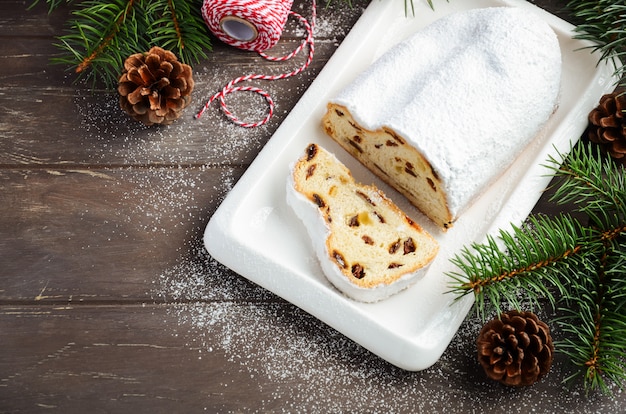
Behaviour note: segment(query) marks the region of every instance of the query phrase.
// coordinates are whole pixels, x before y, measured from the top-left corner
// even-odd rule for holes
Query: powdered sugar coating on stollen
[[[453,216],[457,215],[505,169],[541,130],[558,104],[561,75],[561,55],[557,37],[549,25],[528,11],[512,7],[493,7],[454,13],[438,20],[392,48],[330,101],[346,107],[361,126],[374,131],[386,126],[398,133],[423,154],[441,179],[448,197],[448,206]]]

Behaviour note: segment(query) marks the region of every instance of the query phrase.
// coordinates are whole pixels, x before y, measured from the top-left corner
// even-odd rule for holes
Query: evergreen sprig
[[[192,64],[207,56],[212,49],[209,33],[201,14],[202,0],[88,0],[77,3],[68,22],[67,32],[58,37],[56,45],[62,53],[52,61],[63,64],[78,74],[78,78],[85,78],[91,81],[93,87],[100,81],[108,89],[115,87],[123,68],[123,62],[130,54],[145,52],[153,46],[158,46],[172,51],[185,63]],[[46,0],[50,12],[62,5],[73,4],[74,0]],[[404,0],[405,14],[415,14],[413,0]],[[353,0],[326,0],[326,6],[333,2],[340,2],[352,5]],[[433,0],[426,0],[429,6],[434,9]],[[41,0],[34,0],[31,7],[37,4]]]
[[[124,60],[130,55],[147,51],[154,45],[173,51],[183,62],[190,64],[204,58],[212,47],[207,28],[201,15],[201,0],[112,0],[105,2],[94,0],[81,1],[72,12],[72,16],[68,21],[68,32],[58,37],[57,45],[62,51],[62,55],[52,60],[74,69],[78,76],[90,79],[94,83],[101,80],[108,89],[114,87],[122,71]],[[63,0],[46,0],[51,10],[62,4]]]
[[[131,54],[145,51],[155,45],[174,51],[184,63],[191,64],[200,60],[212,49],[208,32],[201,15],[202,0],[114,0],[108,1],[88,0],[79,3],[70,20],[67,33],[59,37],[58,45],[63,55],[55,60],[77,70],[80,76],[86,76],[94,81],[102,79],[107,86],[113,86],[122,69],[123,59]],[[576,38],[590,40],[593,44],[592,49],[601,51],[602,59],[619,58],[626,61],[626,5],[612,0],[570,0],[568,7],[582,22],[576,28]],[[626,66],[615,60],[616,72],[623,81],[622,86],[626,86]],[[63,4],[71,4],[74,0],[45,0],[51,11]],[[404,0],[405,15],[415,14],[414,0]],[[327,5],[335,1],[352,5],[353,0],[326,0]],[[434,9],[433,0],[425,0],[430,8]],[[41,1],[34,0],[33,5]]]
[[[531,307],[539,305],[540,299],[546,298],[554,305],[556,300],[552,292],[554,287],[561,295],[566,289],[562,282],[562,274],[570,272],[572,267],[578,266],[579,255],[586,240],[590,238],[587,230],[579,222],[568,215],[553,217],[538,215],[529,217],[527,223],[522,227],[513,226],[511,231],[501,230],[498,237],[488,236],[485,243],[473,243],[450,260],[460,271],[448,273],[453,281],[451,291],[462,297],[473,292],[476,300],[475,307],[479,317],[484,320],[489,312],[502,313],[502,304],[521,310],[523,302],[528,302]]]
[[[593,43],[592,50],[601,52],[601,60],[611,60],[615,65],[615,73],[621,81],[620,86],[626,86],[626,61],[626,5],[623,1],[607,0],[570,0],[567,6],[577,18],[582,22],[575,27],[576,34],[574,38],[587,40]],[[610,58],[617,57],[621,62]]]
[[[603,161],[604,158],[599,151],[582,151],[579,145],[559,168],[559,161],[551,156],[549,167],[560,182],[556,184],[557,189],[550,200],[562,205],[573,203],[579,211],[590,217],[594,225],[600,228],[606,228],[617,227],[626,221],[626,178],[611,160]]]
[[[578,278],[572,276],[567,292],[558,311],[561,316],[555,321],[567,337],[556,345],[579,369],[565,381],[582,378],[584,389],[589,390],[598,389],[606,393],[610,392],[609,382],[624,386],[626,367],[626,323],[624,313],[626,302],[626,279],[623,274],[626,263],[626,244],[623,237],[614,240],[603,250],[598,251],[599,255],[588,257],[590,271]]]
[[[459,270],[448,273],[451,278],[451,291],[460,297],[474,293],[477,313],[484,319],[489,305],[499,314],[503,303],[520,310],[524,304],[536,305],[547,299],[554,307],[558,316],[555,322],[568,337],[556,348],[567,355],[580,370],[567,379],[582,377],[584,388],[588,391],[598,389],[607,393],[611,382],[621,387],[626,383],[626,247],[626,170],[608,157],[602,156],[592,144],[578,143],[570,153],[559,160],[550,158],[548,167],[555,173],[557,189],[551,199],[558,204],[572,203],[574,211],[587,219],[584,223],[570,214],[560,214],[555,217],[531,215],[524,226],[500,232],[498,237],[489,237],[485,243],[475,243],[465,248],[451,260]]]

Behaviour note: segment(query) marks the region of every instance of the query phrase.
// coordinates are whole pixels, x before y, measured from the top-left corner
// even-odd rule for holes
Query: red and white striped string
[[[251,128],[266,124],[274,114],[274,101],[268,92],[256,86],[238,85],[243,82],[254,80],[278,80],[296,76],[307,68],[312,61],[314,53],[314,27],[316,15],[316,0],[312,0],[312,10],[310,23],[306,18],[291,10],[292,0],[205,0],[202,11],[205,21],[214,34],[226,43],[242,49],[256,51],[263,58],[272,61],[281,62],[292,58],[308,46],[308,55],[304,64],[290,72],[277,75],[250,74],[233,79],[220,91],[211,96],[202,109],[195,116],[199,119],[215,100],[219,99],[221,108],[226,117],[239,126]],[[264,98],[268,106],[268,112],[265,118],[256,122],[246,122],[236,117],[229,109],[225,100],[225,96],[238,91],[246,91],[259,94]],[[304,28],[306,32],[306,37],[295,50],[286,55],[277,57],[268,55],[264,52],[278,42],[285,24],[289,16],[296,18]],[[233,16],[249,26],[253,26],[254,38],[249,40],[236,39],[224,30],[222,24],[224,14]]]

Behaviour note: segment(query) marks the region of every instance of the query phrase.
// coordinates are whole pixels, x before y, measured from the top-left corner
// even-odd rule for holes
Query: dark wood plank
[[[162,307],[86,308],[59,307],[46,309],[21,307],[17,309],[2,307],[0,313],[3,327],[11,329],[12,335],[2,345],[15,350],[10,356],[5,354],[0,357],[0,412],[128,412],[136,410],[158,412],[199,412],[220,412],[237,410],[241,401],[246,401],[248,395],[259,393],[260,384],[250,380],[250,375],[229,362],[224,349],[208,349],[211,344],[193,343],[187,335],[176,336],[174,331],[164,331],[163,327],[177,324],[176,318]]]
[[[50,38],[61,33],[65,26],[65,23],[70,16],[71,9],[64,6],[59,7],[55,12],[49,14],[49,9],[45,0],[5,0],[0,3],[0,37],[5,38],[13,38],[21,40],[36,37],[46,37]]]
[[[470,314],[441,359],[429,369],[414,374],[395,368],[309,315],[225,268],[207,255],[202,246],[203,229],[217,206],[311,83],[361,13],[364,0],[351,8],[340,2],[319,9],[316,58],[310,68],[298,77],[261,85],[274,95],[278,113],[269,125],[250,131],[229,124],[214,106],[200,121],[192,117],[203,101],[232,78],[253,71],[279,72],[292,69],[299,61],[275,65],[217,42],[209,58],[194,66],[197,83],[193,104],[176,124],[166,128],[145,128],[128,119],[118,108],[116,95],[78,83],[66,68],[48,63],[57,52],[52,43],[62,31],[70,9],[67,5],[49,15],[43,0],[32,10],[25,10],[29,2],[7,0],[0,3],[0,57],[4,63],[0,71],[0,350],[0,413],[170,412],[553,412],[610,413],[622,411],[624,397],[618,391],[615,396],[585,395],[560,383],[571,371],[564,357],[559,355],[548,377],[531,388],[507,389],[486,379],[475,359],[475,338],[482,324]],[[254,116],[264,112],[260,98],[245,94],[229,98],[237,115]],[[289,27],[275,53],[292,50],[299,40],[298,31]],[[567,18],[564,0],[535,0],[536,4]],[[561,209],[548,202],[546,194],[534,211],[548,213]],[[306,16],[309,0],[297,0],[293,8]]]
[[[0,192],[3,196],[3,212],[0,216],[0,301],[18,302],[63,303],[75,301],[147,301],[154,294],[152,290],[162,278],[177,276],[183,271],[191,273],[187,277],[201,277],[206,271],[206,278],[228,272],[203,254],[202,239],[206,223],[224,196],[241,175],[243,169],[175,168],[82,169],[62,169],[0,170]],[[220,296],[217,286],[223,281],[219,279],[212,284],[215,289],[208,299],[233,299]]]
[[[442,412],[455,413],[546,412],[615,413],[621,411],[622,398],[600,398],[570,391],[559,381],[568,370],[565,360],[557,359],[551,373],[543,381],[525,389],[506,388],[487,380],[475,362],[475,350],[471,344],[480,326],[475,322],[466,323],[437,364],[421,372],[411,373],[393,367],[297,308],[285,303],[266,303],[210,302],[206,303],[184,303],[171,307],[149,305],[98,307],[73,304],[66,306],[0,306],[0,326],[11,334],[0,337],[2,348],[12,351],[0,353],[0,411],[15,413],[51,412],[57,413],[112,412],[320,412]]]
[[[297,102],[335,49],[334,43],[318,43],[314,63],[299,76],[277,81],[259,81],[255,83],[271,94],[276,104],[276,112],[269,124],[255,129],[244,129],[230,123],[221,112],[217,102],[198,120],[194,119],[195,114],[213,94],[219,91],[232,79],[252,73],[275,74],[297,68],[304,57],[289,63],[277,64],[246,53],[222,47],[201,64],[194,65],[194,77],[196,81],[192,103],[176,123],[168,127],[147,128],[131,119],[119,107],[117,94],[113,93],[85,90],[84,85],[73,86],[61,67],[46,64],[51,56],[49,39],[37,39],[36,45],[47,50],[48,54],[34,56],[23,50],[8,50],[8,55],[21,54],[25,56],[11,60],[12,64],[2,73],[3,84],[0,88],[0,128],[5,139],[0,142],[0,165],[33,164],[77,164],[100,165],[175,163],[189,164],[228,163],[248,164]],[[244,120],[256,121],[265,117],[267,106],[261,97],[244,92],[231,95],[227,98],[231,110]]]

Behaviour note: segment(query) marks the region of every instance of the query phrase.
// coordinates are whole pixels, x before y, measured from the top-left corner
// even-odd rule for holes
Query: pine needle
[[[68,32],[58,37],[57,46],[63,54],[52,61],[66,65],[77,73],[79,78],[85,78],[92,81],[92,86],[101,81],[107,89],[114,88],[122,71],[124,60],[132,54],[146,52],[153,46],[159,46],[174,52],[181,61],[190,64],[206,57],[212,47],[208,31],[201,14],[201,0],[113,0],[106,2],[95,0],[88,0],[79,3],[72,12],[72,16],[68,23]],[[47,0],[51,8],[58,6],[63,0]]]
[[[484,244],[474,243],[453,258],[452,262],[460,271],[448,273],[453,281],[451,292],[461,296],[471,293],[475,295],[477,313],[484,321],[489,310],[487,305],[492,305],[497,313],[502,313],[501,304],[506,302],[511,308],[522,309],[522,301],[538,307],[541,299],[547,299],[552,305],[557,301],[551,292],[555,289],[561,294],[567,288],[561,281],[561,275],[580,265],[579,256],[582,250],[590,247],[586,246],[589,235],[587,230],[571,216],[563,215],[552,218],[541,215],[529,217],[525,227],[514,227],[511,232],[501,231],[498,238],[489,236]]]
[[[615,66],[615,74],[619,80],[620,86],[626,86],[626,64],[626,5],[623,1],[607,0],[570,0],[567,6],[582,23],[575,28],[576,34],[575,38],[589,41],[593,44],[588,48],[601,53],[601,60],[612,62]],[[613,59],[613,57],[619,58],[621,62]]]
[[[571,203],[590,220],[583,224],[570,215],[560,214],[554,217],[531,215],[524,226],[507,232],[501,231],[498,238],[490,237],[482,244],[475,243],[465,248],[451,260],[458,270],[449,273],[451,280],[451,292],[460,297],[474,293],[476,313],[484,319],[489,305],[499,313],[503,302],[517,309],[538,304],[546,299],[556,309],[558,317],[555,322],[567,337],[557,347],[557,351],[566,354],[578,370],[566,380],[582,379],[583,388],[588,392],[595,390],[609,393],[612,383],[622,388],[626,382],[626,281],[625,275],[626,264],[626,170],[608,157],[603,157],[593,145],[580,142],[573,148],[568,156],[561,159],[550,158],[548,166],[557,178],[556,190],[551,200],[559,204]]]
[[[554,172],[554,176],[560,179],[559,187],[550,200],[562,205],[570,203],[576,206],[579,212],[586,214],[592,221],[594,226],[605,228],[618,227],[626,221],[626,175],[622,166],[618,166],[612,159],[605,156],[593,146],[580,144],[573,148],[571,156],[566,158],[562,155],[561,161],[551,158],[549,167]],[[564,163],[559,166],[560,161]]]

